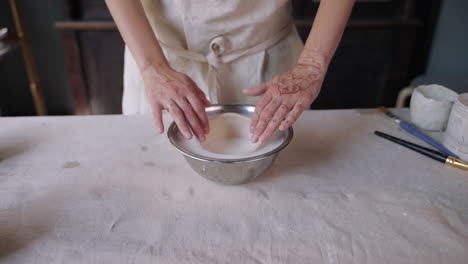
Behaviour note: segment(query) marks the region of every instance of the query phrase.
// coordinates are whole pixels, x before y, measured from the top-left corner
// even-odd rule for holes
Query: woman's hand
[[[298,65],[293,69],[256,88],[246,90],[244,94],[256,96],[265,93],[263,97],[258,103],[251,123],[252,141],[264,141],[269,138],[278,127],[282,130],[285,130],[293,124],[304,110],[314,101],[318,94],[330,61],[334,54],[342,35],[354,4],[355,0],[330,0],[326,1],[320,1],[320,5],[314,20],[313,25],[303,51],[299,59]]]
[[[248,95],[257,96],[265,93],[256,106],[255,112],[251,121],[250,131],[252,135],[253,144],[259,140],[262,142],[266,141],[274,132],[278,128],[283,131],[289,128],[299,117],[302,112],[308,108],[318,95],[323,81],[324,74],[323,67],[313,64],[308,65],[304,64],[298,64],[295,68],[274,78],[274,79],[253,89],[247,89],[243,91]]]
[[[172,69],[167,61],[147,18],[141,1],[125,0],[113,1],[115,0],[105,0],[126,44],[129,48],[137,64],[143,78],[147,96],[152,107],[155,124],[160,133],[164,133],[164,128],[162,118],[162,110],[167,109],[172,116],[182,134],[188,139],[192,139],[192,132],[199,140],[203,141],[209,130],[208,120],[205,111],[205,107],[210,105],[204,94],[189,77]]]
[[[151,67],[142,71],[142,75],[145,85],[147,96],[153,111],[153,116],[156,127],[160,133],[164,133],[164,127],[162,117],[162,109],[168,110],[184,137],[188,139],[192,139],[192,133],[201,141],[205,141],[205,136],[209,131],[209,124],[205,109],[210,103],[206,98],[204,93],[200,89],[188,76],[182,73],[178,72],[168,66],[166,67],[159,67],[157,70]]]

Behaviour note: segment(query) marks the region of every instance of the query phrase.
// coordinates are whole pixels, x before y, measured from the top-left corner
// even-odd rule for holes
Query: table
[[[373,135],[377,129],[415,142],[419,142],[395,126],[393,122],[371,110],[328,110],[305,112],[295,126],[295,137],[266,174],[247,184],[236,186],[224,186],[208,181],[194,173],[180,154],[171,146],[166,137],[156,133],[150,116],[87,116],[0,118],[0,263],[395,263],[468,263],[468,173],[442,164]],[[164,123],[170,124],[167,115]]]

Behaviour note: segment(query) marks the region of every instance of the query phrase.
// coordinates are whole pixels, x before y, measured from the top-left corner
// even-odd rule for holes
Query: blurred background
[[[121,112],[123,57],[124,45],[103,0],[1,0],[0,5],[0,116],[18,116],[42,114],[57,115],[82,114],[117,114]],[[315,109],[348,108],[367,108],[381,106],[395,106],[398,95],[402,89],[420,84],[439,83],[459,92],[468,92],[468,0],[357,0],[353,13],[342,41],[332,62],[320,95],[311,107]],[[318,4],[317,0],[293,0],[293,18],[301,35],[305,40],[311,26]]]

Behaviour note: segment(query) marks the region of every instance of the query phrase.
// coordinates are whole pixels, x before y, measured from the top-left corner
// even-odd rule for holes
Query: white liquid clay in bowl
[[[277,130],[268,140],[262,143],[252,143],[251,140],[252,135],[249,131],[250,123],[250,119],[242,115],[235,113],[224,113],[210,120],[210,132],[206,137],[205,142],[200,142],[196,139],[188,140],[178,133],[178,140],[181,146],[187,150],[196,154],[211,158],[224,159],[236,159],[253,157],[264,154],[277,148],[285,139],[286,133]]]

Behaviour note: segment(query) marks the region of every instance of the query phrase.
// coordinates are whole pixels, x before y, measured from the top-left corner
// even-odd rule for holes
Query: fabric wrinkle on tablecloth
[[[378,130],[416,142],[389,120],[375,114],[352,110],[342,111],[311,111],[304,114],[295,126],[295,138],[265,175],[243,186],[225,186],[210,182],[194,173],[164,136],[157,135],[150,116],[97,116],[75,117],[0,118],[0,263],[323,263],[466,263],[468,256],[468,178],[466,172],[449,167],[374,136],[373,131]],[[166,127],[170,122],[166,115]]]

